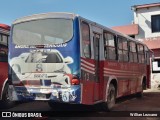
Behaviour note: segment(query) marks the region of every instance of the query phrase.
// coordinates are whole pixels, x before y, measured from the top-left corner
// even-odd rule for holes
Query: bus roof
[[[10,30],[10,26],[9,26],[5,24],[1,24],[0,22],[0,28],[7,30]]]
[[[128,39],[144,45],[146,45],[140,41],[137,40],[130,37],[129,36],[116,31],[110,28],[109,28],[97,23],[82,17],[77,14],[65,12],[51,12],[49,13],[35,14],[28,16],[17,19],[12,23],[15,24],[28,21],[33,20],[41,19],[50,18],[62,18],[75,19],[73,18],[78,17],[82,19],[83,19],[89,23],[93,25],[98,26],[104,29],[105,30],[109,31],[115,34],[120,36],[125,37]],[[147,46],[146,47],[149,49]]]
[[[28,16],[23,17],[15,20],[13,23],[14,24],[15,24],[28,21],[33,20],[41,19],[50,18],[64,18],[68,19],[66,18],[70,19],[74,19],[76,17],[74,16],[78,16],[76,14],[64,12],[51,12],[49,13],[35,14]]]

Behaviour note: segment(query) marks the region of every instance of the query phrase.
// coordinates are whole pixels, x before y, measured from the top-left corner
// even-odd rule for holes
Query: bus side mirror
[[[73,59],[72,58],[68,56],[68,57],[65,58],[64,61],[66,64],[70,64],[73,63]]]

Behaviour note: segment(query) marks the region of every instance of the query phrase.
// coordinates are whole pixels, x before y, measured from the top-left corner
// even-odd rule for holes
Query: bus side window
[[[150,61],[149,55],[149,51],[147,47],[145,45],[144,47],[144,56],[145,60],[144,61],[145,64],[149,65],[149,59]]]
[[[130,62],[136,62],[134,63],[138,62],[137,57],[137,53],[136,44],[133,42],[131,42],[129,43],[130,49],[129,56],[131,57],[129,58]]]
[[[129,43],[130,50],[129,53],[129,58],[130,62],[134,62],[134,54],[132,44],[134,43],[130,42]]]
[[[118,56],[119,60],[119,61],[123,61],[123,42],[122,38],[118,37],[118,54],[119,58]]]
[[[127,62],[129,58],[128,57],[128,43],[127,39],[121,38],[123,37],[118,37],[118,51],[119,57],[119,61],[123,61]]]
[[[144,49],[143,45],[139,44],[137,44],[138,53],[138,57],[139,63],[145,63],[144,54]]]
[[[104,53],[105,59],[116,60],[117,56],[116,58],[116,40],[115,42],[116,38],[115,35],[114,35],[110,33],[104,32]]]
[[[8,35],[2,34],[0,34],[0,45],[1,43],[0,48],[0,62],[8,62],[8,49],[7,45],[8,41]]]
[[[90,29],[88,23],[84,22],[83,20],[81,23],[81,28],[82,40],[82,44],[83,56],[87,58],[91,58],[91,48],[90,33]]]
[[[108,59],[108,51],[107,46],[108,46],[107,33],[103,33],[104,43],[104,55],[105,59]]]
[[[128,62],[129,59],[128,54],[128,42],[125,38],[123,41],[123,61]]]
[[[144,47],[145,46],[141,45],[141,49],[139,50],[141,50],[142,62],[143,63],[145,63],[145,52]]]
[[[0,37],[0,43],[7,46],[8,42],[8,36],[3,34],[1,34]]]

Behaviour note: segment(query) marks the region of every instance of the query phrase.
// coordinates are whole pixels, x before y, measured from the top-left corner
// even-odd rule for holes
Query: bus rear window
[[[15,24],[13,27],[13,42],[17,45],[37,45],[54,44],[59,44],[64,43],[68,41],[72,38],[73,34],[73,21],[70,19],[40,19],[38,20],[31,21]]]

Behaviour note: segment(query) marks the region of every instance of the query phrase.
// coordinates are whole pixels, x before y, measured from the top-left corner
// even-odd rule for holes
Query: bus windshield
[[[59,44],[64,43],[68,41],[72,38],[73,34],[73,21],[70,19],[38,19],[40,20],[35,20],[19,23],[14,25],[13,28],[13,42],[17,45],[38,45],[55,44]]]

